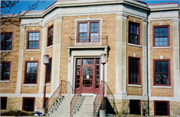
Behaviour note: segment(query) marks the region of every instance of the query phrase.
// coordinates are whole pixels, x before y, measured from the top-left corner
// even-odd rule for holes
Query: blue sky
[[[9,11],[11,12],[6,12],[8,13],[1,11],[1,14],[17,14],[22,11],[27,11],[30,4],[31,5],[32,5],[36,3],[38,1],[36,0],[19,0],[19,2],[14,6],[16,7],[14,7],[10,10]],[[40,0],[36,9],[33,10],[44,10],[50,5],[56,1],[57,0]],[[163,3],[174,2],[178,2],[180,5],[180,0],[140,0],[147,3],[148,4],[152,4]]]

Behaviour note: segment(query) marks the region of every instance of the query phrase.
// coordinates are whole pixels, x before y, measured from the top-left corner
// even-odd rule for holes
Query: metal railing
[[[94,109],[93,111],[95,112],[93,113],[95,117],[95,114],[98,108],[98,106],[102,106],[100,105],[99,105],[102,98],[103,92],[103,82],[104,84],[104,92],[106,89],[106,93],[104,93],[106,96],[108,100],[109,101],[112,108],[115,114],[117,114],[117,112],[118,112],[116,107],[114,95],[112,93],[109,87],[106,82],[101,81],[101,85],[100,85],[98,93],[95,98],[93,105]]]
[[[61,79],[61,83],[60,84],[53,94],[48,100],[46,104],[47,105],[46,109],[46,113],[48,113],[55,103],[57,99],[62,95],[60,94],[67,94],[74,93],[74,91],[70,83],[70,82],[62,80]]]
[[[110,105],[114,112],[113,113],[113,114],[117,114],[118,113],[115,102],[115,98],[109,87],[106,82],[104,82],[106,91],[106,95],[108,102],[109,100]]]
[[[69,46],[80,46],[87,45],[85,46],[90,45],[90,46],[97,45],[108,45],[108,37],[105,35],[100,36],[102,37],[90,38],[83,38],[83,39],[72,36],[69,36]]]
[[[93,111],[94,116],[95,114],[101,100],[103,93],[103,83],[106,84],[102,81],[101,80],[101,85],[100,85],[98,93],[96,95],[95,99],[93,103],[94,110]]]
[[[83,84],[82,82],[81,82],[78,90],[76,90],[74,95],[70,103],[70,117],[71,117],[71,113],[72,113],[78,101],[81,96],[81,92]]]

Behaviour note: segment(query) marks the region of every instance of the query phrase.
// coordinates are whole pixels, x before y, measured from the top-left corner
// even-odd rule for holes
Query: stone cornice
[[[34,13],[32,12],[25,14],[26,15],[22,17],[25,18],[30,18],[32,17],[37,18],[41,18],[43,17],[53,10],[57,8],[61,8],[76,7],[94,6],[103,5],[119,4],[125,4],[138,8],[149,11],[149,9],[146,4],[141,3],[136,1],[128,0],[89,0],[91,1],[85,0],[78,0],[76,1],[61,1],[61,2],[59,1],[55,3],[49,7],[43,12],[42,11],[38,13],[39,12]],[[3,17],[12,17],[7,15],[5,16]]]

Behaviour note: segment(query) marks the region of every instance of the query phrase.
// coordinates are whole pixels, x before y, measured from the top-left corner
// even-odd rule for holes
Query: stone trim
[[[141,45],[134,44],[128,43],[129,46],[132,46],[141,48]]]

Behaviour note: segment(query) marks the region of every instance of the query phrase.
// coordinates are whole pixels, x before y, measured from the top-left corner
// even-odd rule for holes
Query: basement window
[[[130,114],[136,114],[141,115],[141,101],[139,100],[130,100]]]
[[[153,115],[170,115],[169,101],[154,101],[154,112],[155,114]]]
[[[1,110],[6,110],[7,106],[7,97],[1,97]]]
[[[28,111],[34,111],[35,99],[36,98],[23,98],[23,110]]]

